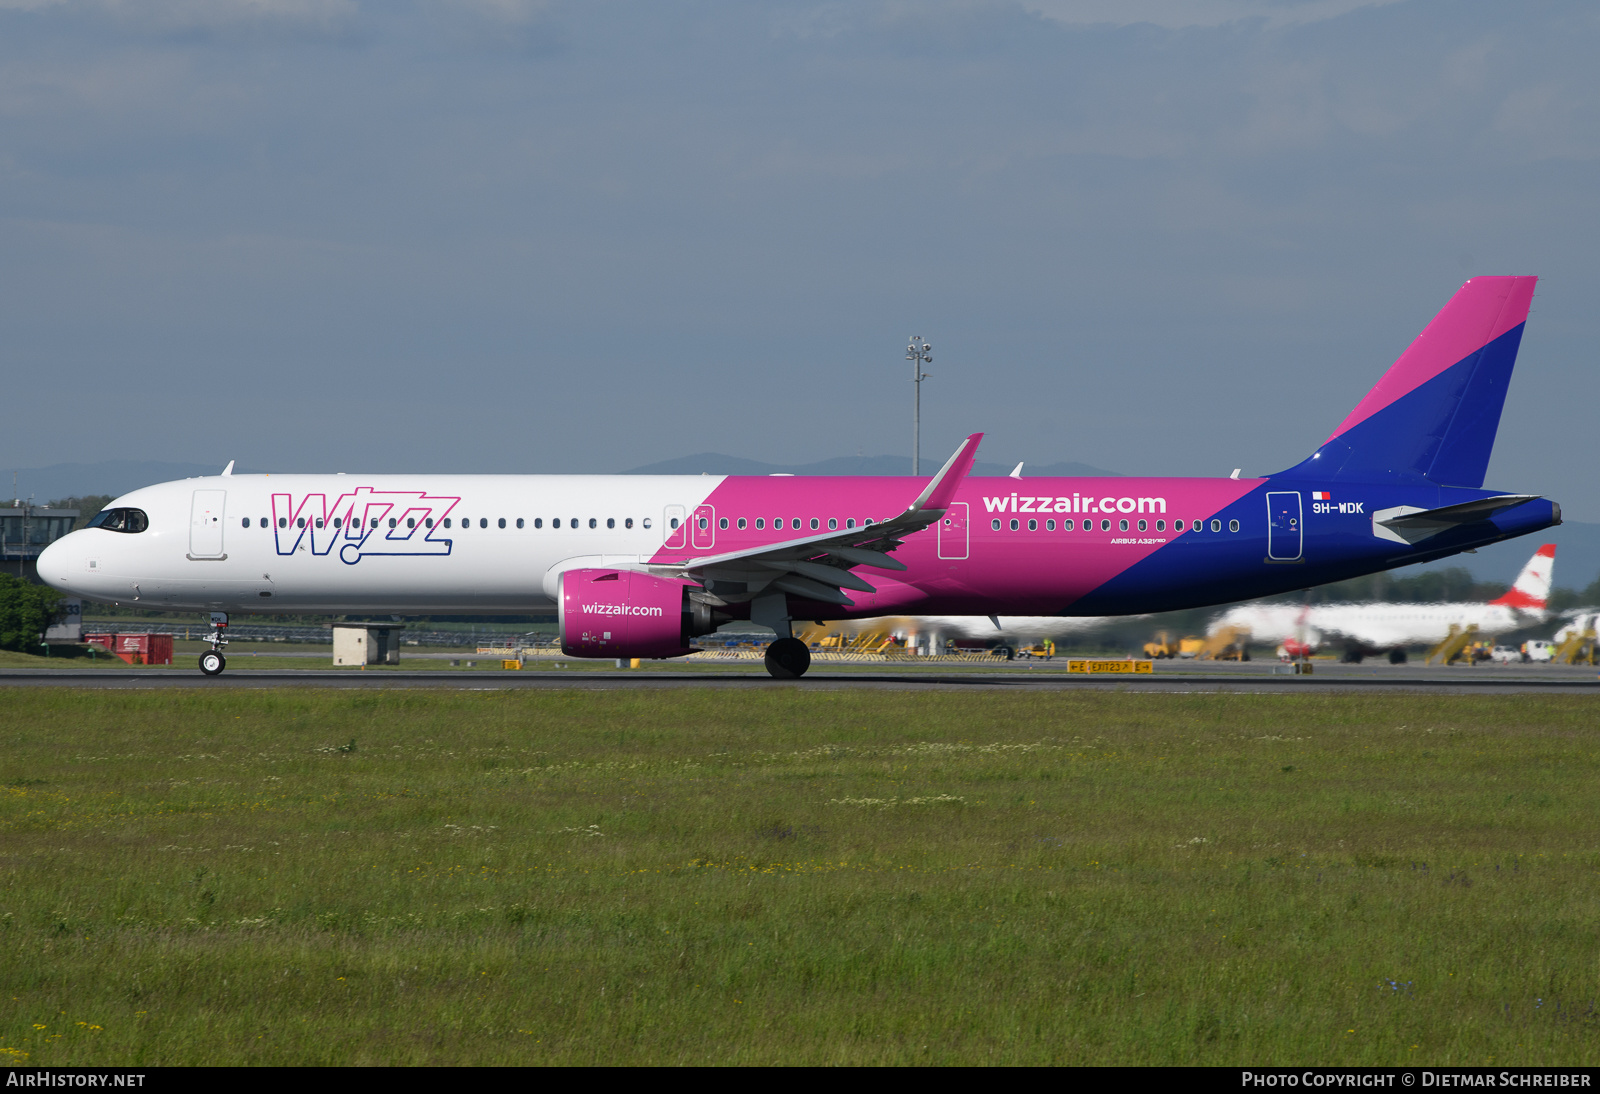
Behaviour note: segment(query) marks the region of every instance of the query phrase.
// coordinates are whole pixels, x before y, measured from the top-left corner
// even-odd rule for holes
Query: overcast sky
[[[1079,460],[1128,474],[1266,474],[1297,462],[1320,442],[1467,276],[1541,274],[1488,485],[1551,494],[1578,520],[1600,520],[1595,454],[1600,130],[1600,7],[1591,2],[1134,0],[913,3],[525,3],[518,0],[0,0],[0,459],[5,467],[130,457],[303,470],[614,471],[706,449],[783,463],[909,450],[911,389],[903,339],[915,331],[936,346],[924,397],[924,458],[936,462],[974,429],[994,462]]]

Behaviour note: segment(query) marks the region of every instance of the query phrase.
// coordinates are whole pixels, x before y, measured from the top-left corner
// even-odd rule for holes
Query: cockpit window
[[[148,518],[144,511],[134,508],[116,508],[104,510],[91,519],[87,527],[127,533],[141,533],[148,529]]]

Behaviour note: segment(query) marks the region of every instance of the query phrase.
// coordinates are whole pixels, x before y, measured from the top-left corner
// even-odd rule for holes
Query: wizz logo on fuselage
[[[272,521],[277,555],[293,555],[308,542],[312,555],[327,555],[337,546],[340,560],[353,565],[365,556],[450,555],[454,541],[443,536],[443,520],[460,501],[459,497],[430,496],[420,491],[379,491],[364,486],[339,496],[330,506],[324,493],[307,494],[296,500],[292,494],[272,494]]]

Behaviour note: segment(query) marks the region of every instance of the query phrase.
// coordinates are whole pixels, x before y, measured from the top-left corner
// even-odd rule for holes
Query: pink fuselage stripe
[[[910,536],[893,556],[909,568],[903,572],[858,566],[854,571],[876,587],[876,593],[849,592],[855,606],[829,608],[829,618],[849,618],[911,610],[957,614],[1050,614],[1059,612],[1184,534],[1173,531],[1173,522],[1206,520],[1265,481],[1260,479],[1145,478],[964,479],[946,519],[966,519],[966,530],[942,523]],[[730,476],[717,486],[690,518],[709,522],[697,545],[687,539],[682,549],[661,548],[650,561],[660,564],[743,550],[829,531],[830,518],[843,530],[848,520],[880,522],[901,512],[926,484],[925,478]]]
[[[1333,440],[1450,368],[1455,364],[1525,321],[1538,278],[1531,276],[1512,277],[1481,277],[1468,280],[1328,438]]]

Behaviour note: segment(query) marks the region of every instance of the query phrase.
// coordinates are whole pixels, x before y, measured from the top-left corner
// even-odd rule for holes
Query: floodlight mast
[[[914,404],[913,453],[912,470],[914,476],[920,475],[920,383],[930,375],[921,370],[924,363],[931,363],[931,344],[925,343],[920,335],[914,335],[910,337],[906,355],[907,360],[913,362]]]

